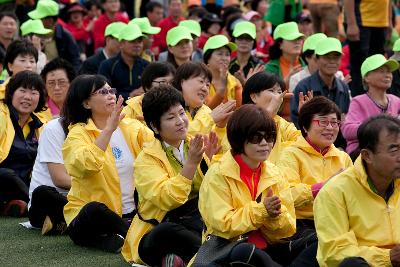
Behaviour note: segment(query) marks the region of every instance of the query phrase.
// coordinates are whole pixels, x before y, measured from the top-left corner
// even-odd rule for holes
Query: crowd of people
[[[219,1],[143,0],[138,2],[126,0],[77,1],[61,0],[18,1],[6,0],[0,3],[0,216],[28,217],[30,224],[44,235],[68,235],[75,245],[121,254],[131,266],[181,267],[185,266],[328,267],[400,266],[400,41],[396,26],[397,1],[383,0],[231,0]]]

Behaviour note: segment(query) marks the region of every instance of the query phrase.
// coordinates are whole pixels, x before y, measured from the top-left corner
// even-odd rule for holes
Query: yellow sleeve
[[[0,105],[0,162],[2,162],[7,156],[9,151],[6,151],[8,146],[9,146],[7,141],[9,141],[7,137],[7,127],[8,123],[7,122],[7,118],[5,114],[1,109],[2,108]]]
[[[162,210],[167,211],[173,210],[186,202],[191,191],[192,181],[179,174],[171,177],[165,169],[159,159],[157,159],[143,152],[139,154],[139,155],[134,164],[134,169],[135,185],[140,197],[140,202],[143,199],[149,201]]]
[[[311,189],[311,185],[306,184],[301,182],[300,171],[300,164],[299,160],[293,151],[289,148],[284,150],[281,155],[280,160],[277,162],[278,168],[279,166],[287,179],[290,185],[291,193],[295,208],[298,208],[311,204],[314,200]]]
[[[206,175],[201,186],[199,196],[199,210],[208,228],[214,234],[227,239],[231,239],[237,237],[250,231],[258,229],[262,226],[264,221],[269,218],[267,211],[262,203],[258,203],[255,201],[251,201],[241,207],[235,207],[233,201],[230,189],[228,185],[224,180],[224,177],[216,172],[219,166],[213,165]]]
[[[301,136],[301,131],[297,129],[293,123],[289,122],[282,118],[281,117],[279,125],[280,123],[280,125],[282,136],[284,142],[291,141],[293,142],[296,141],[299,136]]]
[[[122,113],[125,114],[125,118],[136,119],[135,113],[133,109],[128,102],[129,100],[127,101],[127,105],[123,108]]]
[[[62,148],[63,157],[65,166],[69,175],[75,177],[80,178],[89,177],[101,171],[105,162],[105,151],[101,150],[99,147],[89,140],[87,136],[84,133],[82,128],[77,128],[80,126],[75,126],[69,133],[66,139]]]
[[[329,193],[325,187],[319,193],[314,203],[314,217],[318,238],[318,248],[317,259],[321,267],[336,266],[345,258],[354,256],[364,258],[371,266],[382,267],[392,266],[390,259],[390,249],[379,248],[374,246],[359,246],[355,235],[353,231],[349,230],[349,226],[348,215],[344,196],[337,193],[333,194]]]
[[[209,134],[215,124],[215,123],[213,119],[210,114],[211,112],[210,108],[204,105],[204,106],[200,108],[200,109],[193,119],[189,123],[188,131],[189,135],[195,136],[197,134]],[[190,116],[190,114],[187,115]]]
[[[274,194],[280,198],[281,202],[281,214],[274,218],[269,217],[264,223],[261,229],[263,233],[271,243],[277,243],[280,239],[292,236],[296,231],[296,219],[295,210],[292,198],[290,189],[289,184],[285,179],[281,179],[280,182],[272,187]]]

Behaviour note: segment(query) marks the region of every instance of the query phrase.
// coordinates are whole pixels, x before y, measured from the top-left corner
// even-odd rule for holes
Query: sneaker
[[[3,217],[4,216],[19,217],[23,217],[27,215],[27,204],[25,201],[21,200],[10,200],[5,206],[2,212]]]
[[[42,235],[61,235],[65,233],[67,229],[67,226],[65,222],[58,223],[54,225],[53,224],[49,216],[46,216],[42,228]]]
[[[162,263],[162,267],[184,267],[186,266],[182,259],[178,256],[174,254],[168,254],[163,258]]]
[[[117,254],[118,253],[120,253],[125,240],[124,237],[118,234],[112,234],[110,235],[106,235],[102,236],[100,241],[98,245],[99,248],[104,251]]]

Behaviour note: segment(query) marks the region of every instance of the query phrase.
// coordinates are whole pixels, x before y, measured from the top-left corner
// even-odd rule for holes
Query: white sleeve
[[[64,142],[65,138],[65,134],[58,119],[49,122],[45,127],[39,139],[38,155],[40,155],[39,162],[44,163],[55,163],[64,164],[62,156],[62,146]]]

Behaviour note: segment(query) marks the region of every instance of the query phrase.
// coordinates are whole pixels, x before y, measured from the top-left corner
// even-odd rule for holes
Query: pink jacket
[[[357,131],[360,125],[367,119],[372,116],[384,113],[384,111],[375,104],[367,94],[363,94],[353,98],[350,103],[349,109],[344,122],[341,127],[342,133],[347,142],[346,152],[349,153],[353,152],[358,146]],[[391,94],[387,94],[388,100],[389,100],[388,107],[386,113],[397,117],[400,113],[400,98],[396,96]]]

